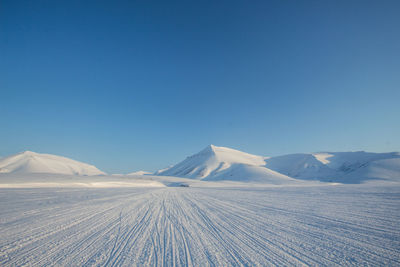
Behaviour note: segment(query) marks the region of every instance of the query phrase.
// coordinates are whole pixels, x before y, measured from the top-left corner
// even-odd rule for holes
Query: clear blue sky
[[[266,156],[298,152],[367,150],[372,151],[400,151],[400,1],[159,1],[32,1],[2,0],[0,8],[0,157],[26,150],[62,155],[93,164],[106,172],[121,173],[143,169],[155,170],[177,162],[211,143]]]

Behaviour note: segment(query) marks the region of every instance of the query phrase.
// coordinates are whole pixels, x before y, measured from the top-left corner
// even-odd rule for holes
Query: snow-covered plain
[[[396,183],[368,183],[360,185],[333,185],[295,186],[215,188],[211,187],[95,188],[40,188],[0,189],[0,266],[19,266],[23,265],[44,266],[105,266],[166,265],[211,266],[244,265],[325,265],[334,266],[353,265],[400,266],[400,185]]]
[[[66,175],[43,173],[21,174],[17,173],[5,174],[0,174],[0,188],[41,188],[45,187],[56,188],[64,187],[73,188],[81,187],[90,188],[101,188],[124,187],[165,187],[164,183],[143,177],[115,176],[88,176]]]

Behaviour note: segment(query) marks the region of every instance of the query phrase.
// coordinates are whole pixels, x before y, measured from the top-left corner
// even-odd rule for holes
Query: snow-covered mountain
[[[156,172],[157,175],[183,177],[201,180],[214,181],[228,180],[239,181],[243,181],[264,182],[274,184],[279,184],[291,182],[295,182],[295,180],[287,176],[266,168],[264,167],[265,163],[264,157],[250,154],[229,148],[210,145],[198,153],[187,158],[183,161],[169,168]]]
[[[274,157],[263,157],[250,154],[229,148],[210,145],[200,152],[189,157],[183,161],[173,166],[156,172],[157,175],[183,177],[201,180],[212,181],[219,181],[223,180],[263,182],[275,184],[279,184],[301,180],[311,180],[348,183],[359,183],[371,179],[400,180],[400,156],[399,152],[383,153],[353,152],[329,152],[306,154],[292,154]]]
[[[210,145],[200,152],[188,157],[180,163],[154,173],[154,175],[180,177],[208,181],[222,181],[226,180],[244,182],[253,182],[273,184],[281,184],[296,183],[302,180],[348,183],[359,183],[369,180],[378,180],[400,181],[400,152],[385,153],[353,152],[327,152],[304,154],[292,154],[274,157],[265,157],[250,154],[229,148]],[[15,173],[19,174],[44,173],[70,175],[102,175],[106,174],[94,166],[56,155],[42,154],[28,151],[0,159],[0,173]],[[139,171],[126,176],[137,176],[150,175],[149,172]]]
[[[331,181],[347,183],[358,183],[367,180],[373,179],[400,180],[400,155],[398,152],[384,153],[373,153],[361,151],[357,152],[328,152],[308,154],[291,154],[282,156],[266,158],[266,167],[281,173],[297,179],[312,180]]]
[[[29,151],[25,151],[5,158],[0,159],[0,173],[49,173],[71,175],[103,175],[106,174],[95,167],[95,166],[80,162],[67,158],[59,156],[48,154],[42,154]]]
[[[183,161],[166,169],[157,172],[158,175],[171,176],[178,176],[198,179],[202,179],[216,174],[229,168],[234,164],[247,164],[257,166],[261,166],[265,164],[263,157],[253,155],[236,150],[228,148],[209,145],[200,152],[188,157]]]

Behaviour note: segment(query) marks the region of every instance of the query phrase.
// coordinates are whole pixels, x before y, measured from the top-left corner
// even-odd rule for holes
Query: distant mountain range
[[[355,152],[329,152],[306,154],[292,154],[274,157],[263,157],[250,154],[229,148],[221,147],[210,145],[198,153],[188,157],[181,162],[166,169],[156,172],[157,175],[184,177],[188,178],[212,181],[226,180],[283,183],[291,179],[304,180],[315,180],[327,182],[358,183],[367,180],[376,179],[395,180],[400,181],[400,156],[399,152],[383,153]]]
[[[295,183],[306,180],[313,180],[325,182],[354,183],[360,183],[367,180],[379,180],[400,181],[400,153],[396,152],[384,153],[354,152],[326,152],[307,154],[292,154],[274,157],[265,157],[250,154],[229,148],[211,145],[175,165],[158,171],[153,174],[148,172],[141,171],[128,174],[128,176],[141,176],[145,175],[170,176],[209,181],[222,181],[227,180],[232,181],[266,183],[271,184],[280,184]],[[102,171],[91,165],[56,155],[44,154],[27,151],[0,159],[0,173],[49,173],[71,175],[106,175]]]

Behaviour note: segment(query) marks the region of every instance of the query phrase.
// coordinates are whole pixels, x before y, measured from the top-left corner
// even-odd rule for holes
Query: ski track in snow
[[[400,266],[400,187],[349,186],[254,188],[168,188],[54,189],[0,189],[0,266],[34,265],[39,266],[131,266],[139,265],[174,266],[278,265],[282,266],[295,265],[329,266],[360,265]]]

